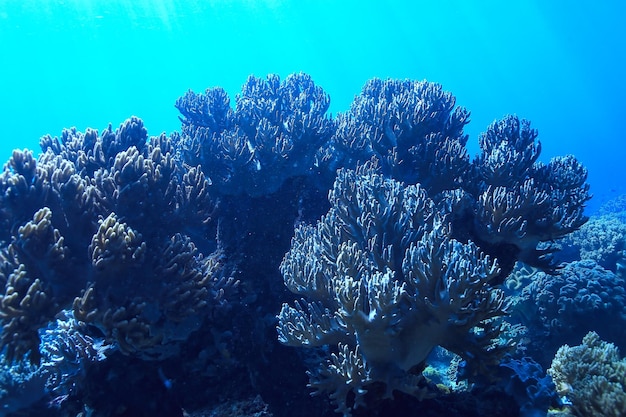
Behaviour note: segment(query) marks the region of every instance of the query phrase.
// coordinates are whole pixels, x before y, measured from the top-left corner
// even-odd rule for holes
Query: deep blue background
[[[625,192],[626,124],[626,3],[621,1],[590,2],[557,0],[489,1],[447,0],[430,1],[296,0],[292,1],[198,0],[65,0],[0,0],[0,161],[7,161],[12,148],[38,149],[38,138],[47,133],[58,135],[65,126],[104,128],[111,121],[115,127],[131,114],[143,118],[151,135],[179,128],[174,101],[189,88],[199,91],[219,84],[234,96],[250,73],[261,77],[271,72],[283,75],[304,70],[332,96],[332,112],[345,111],[366,80],[373,77],[426,79],[440,83],[472,112],[470,150],[476,152],[478,135],[492,121],[510,112],[531,120],[540,133],[544,161],[555,155],[573,153],[589,167],[595,207],[607,199]]]

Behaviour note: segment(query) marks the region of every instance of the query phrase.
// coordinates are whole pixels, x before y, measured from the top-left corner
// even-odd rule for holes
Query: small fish
[[[158,372],[158,374],[166,389],[169,390],[173,387],[173,380],[167,378],[164,373],[162,369],[162,368],[159,367]]]

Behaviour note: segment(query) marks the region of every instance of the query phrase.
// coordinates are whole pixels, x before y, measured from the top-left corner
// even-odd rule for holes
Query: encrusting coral
[[[319,368],[310,370],[311,386],[321,392],[328,392],[342,414],[350,415],[349,395],[355,394],[354,406],[365,405],[364,395],[374,383],[384,383],[389,397],[394,389],[420,397],[432,395],[420,371],[433,348],[441,346],[463,357],[477,369],[497,362],[499,356],[509,348],[497,342],[500,328],[494,319],[504,314],[504,295],[488,284],[499,272],[497,264],[470,242],[462,243],[451,238],[447,221],[438,214],[432,201],[420,185],[404,186],[395,180],[387,179],[368,165],[355,171],[340,170],[330,197],[331,209],[316,225],[298,227],[290,249],[280,266],[286,284],[291,291],[303,297],[294,307],[284,304],[279,316],[278,332],[280,341],[288,345],[314,347],[329,346],[332,353]]]
[[[626,348],[626,284],[624,279],[611,271],[604,269],[591,259],[563,264],[557,274],[550,274],[540,271],[533,271],[531,280],[515,298],[510,310],[512,318],[528,328],[528,336],[533,342],[529,344],[527,353],[542,365],[547,367],[558,347],[565,343],[573,344],[591,330],[616,342],[620,348]]]

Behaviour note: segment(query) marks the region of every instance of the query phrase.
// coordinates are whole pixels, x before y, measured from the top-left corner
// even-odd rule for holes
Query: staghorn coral
[[[497,358],[507,347],[496,342],[500,329],[495,319],[504,313],[504,295],[488,284],[499,272],[497,265],[471,242],[464,244],[449,237],[449,224],[436,212],[434,204],[420,185],[403,187],[398,181],[386,179],[369,165],[356,171],[340,170],[330,197],[331,209],[315,226],[300,226],[280,267],[285,283],[292,292],[304,298],[291,306],[285,303],[279,315],[279,341],[287,345],[313,347],[329,346],[331,354],[319,367],[310,371],[310,385],[319,392],[327,392],[344,415],[350,415],[349,397],[354,394],[354,407],[365,404],[364,396],[374,384],[385,384],[387,396],[398,390],[420,398],[436,394],[420,373],[432,348],[440,345],[471,362],[470,369],[486,371],[487,365],[497,363]]]
[[[589,332],[582,340],[582,344],[577,346],[563,345],[557,352],[548,371],[556,386],[557,392],[571,403],[569,406],[575,415],[581,417],[618,417],[626,414],[626,359],[620,357],[619,350],[613,344],[601,340],[597,333]]]
[[[182,134],[179,146],[185,160],[194,165],[201,164],[217,192],[226,195],[246,195],[257,197],[276,192],[287,179],[310,174],[317,150],[332,136],[333,123],[326,113],[329,106],[329,97],[322,89],[314,84],[310,76],[301,73],[290,75],[281,81],[277,75],[270,75],[265,79],[250,76],[237,97],[235,109],[231,110],[229,97],[221,88],[207,89],[204,95],[189,91],[175,103],[182,115]]]

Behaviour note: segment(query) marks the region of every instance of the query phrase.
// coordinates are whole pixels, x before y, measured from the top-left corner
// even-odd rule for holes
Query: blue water
[[[174,101],[188,89],[203,91],[206,87],[222,86],[234,97],[250,73],[259,76],[305,71],[332,96],[331,112],[345,111],[366,80],[373,77],[425,79],[440,83],[472,112],[469,148],[476,151],[478,134],[492,121],[510,112],[531,120],[539,132],[543,147],[542,160],[572,152],[588,167],[594,198],[589,205],[592,209],[605,200],[626,192],[623,161],[626,157],[626,134],[623,128],[626,63],[626,4],[614,0],[579,6],[567,1],[346,1],[245,1],[131,0],[93,1],[5,0],[0,3],[0,111],[1,129],[0,158],[5,161],[13,148],[38,149],[38,139],[45,134],[59,135],[65,126],[104,128],[110,121],[115,127],[132,114],[143,118],[151,135],[180,129]]]
[[[533,240],[504,241],[477,240],[479,249],[505,262],[493,286],[511,272],[503,289],[525,297],[510,316],[530,327],[526,354],[501,363],[498,377],[512,384],[496,388],[509,397],[490,398],[478,389],[472,401],[495,404],[487,417],[506,402],[523,416],[538,415],[559,404],[553,381],[545,372],[559,345],[576,345],[591,328],[623,349],[626,345],[625,261],[626,121],[626,2],[604,1],[582,6],[563,0],[482,1],[452,0],[419,1],[315,0],[0,0],[0,164],[9,159],[13,148],[39,150],[39,139],[46,134],[59,137],[64,127],[114,129],[134,115],[142,119],[150,135],[181,131],[180,113],[187,117],[186,148],[199,121],[190,116],[192,100],[175,107],[176,100],[190,89],[198,93],[220,85],[234,100],[248,76],[307,74],[331,96],[331,113],[345,112],[369,78],[426,80],[439,83],[471,112],[469,151],[477,153],[479,136],[491,122],[511,113],[530,120],[539,133],[543,163],[558,155],[574,154],[588,169],[593,197],[586,206],[590,215],[606,201],[622,196],[611,216],[592,216],[588,229],[574,241],[562,239],[564,250],[557,254],[566,272],[554,275],[514,268],[514,260],[534,260],[541,267]],[[238,172],[226,163],[223,177],[214,177],[215,200],[202,200],[191,175],[149,193],[124,176],[129,185],[115,189],[93,179],[103,194],[117,192],[105,208],[97,198],[78,206],[93,210],[80,217],[68,198],[93,178],[105,178],[114,171],[98,171],[61,187],[63,197],[35,215],[56,240],[66,256],[31,243],[29,224],[41,201],[20,195],[20,182],[0,198],[0,314],[0,417],[86,414],[129,416],[181,416],[187,406],[198,417],[209,404],[217,415],[257,415],[269,404],[278,417],[334,415],[325,395],[311,399],[304,369],[324,355],[340,354],[341,344],[302,355],[275,334],[290,325],[289,309],[281,304],[295,305],[278,267],[290,245],[294,224],[316,221],[327,209],[325,192],[313,187],[314,178],[271,176],[277,183],[244,196],[218,189],[220,178],[235,184]],[[156,329],[144,351],[127,341],[101,341],[117,333],[84,312],[93,300],[115,309],[143,301],[142,322],[157,321],[166,296],[205,301],[204,285],[215,291],[215,303],[182,304],[180,315]],[[97,256],[96,217],[117,221],[111,211],[130,225],[124,243],[134,250],[131,263],[125,253]],[[33,363],[43,360],[36,372],[25,364],[6,366],[25,336],[10,330],[21,324],[38,332],[41,350],[26,351]],[[445,352],[433,351],[425,370],[412,365],[407,373],[442,377],[450,364]],[[460,239],[471,239],[480,222],[475,212],[459,211],[453,222]],[[53,312],[30,309],[31,280],[41,279]],[[398,402],[375,404],[373,413],[398,415],[416,399],[399,396]],[[127,139],[145,143],[138,120],[133,118]],[[308,248],[319,244],[300,233],[291,246]],[[560,185],[546,191],[557,216]],[[15,309],[10,294],[24,296],[24,312]],[[312,256],[301,249],[286,253],[287,260]],[[190,270],[215,280],[198,286]],[[439,399],[419,406],[436,416]],[[190,201],[178,199],[182,183],[188,188]],[[353,402],[357,388],[334,405]],[[472,367],[455,361],[460,377]],[[362,380],[374,399],[383,394]],[[558,322],[549,339],[541,331]],[[29,323],[29,317],[40,313],[42,322]],[[312,298],[314,291],[308,287],[300,296]],[[5,310],[24,320],[11,321]],[[464,417],[462,408],[447,411]],[[320,381],[324,375],[312,375],[310,382]],[[290,168],[306,166],[295,159]],[[356,417],[368,415],[366,410],[357,410]],[[233,280],[217,278],[232,273]],[[454,203],[463,211],[463,199]]]

